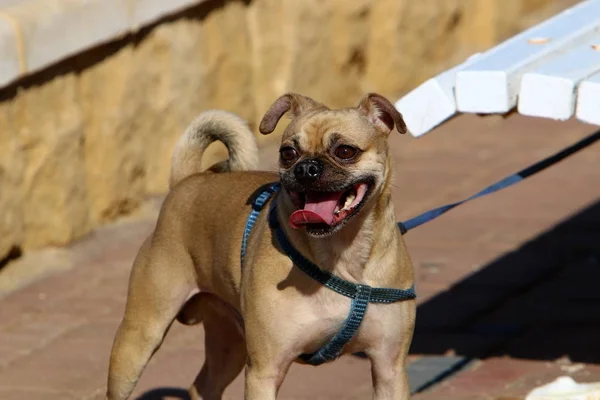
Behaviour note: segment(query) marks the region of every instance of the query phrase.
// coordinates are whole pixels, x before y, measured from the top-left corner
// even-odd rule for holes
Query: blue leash
[[[319,350],[311,354],[303,354],[299,357],[308,364],[317,365],[336,359],[341,353],[344,347],[356,333],[364,317],[369,303],[390,303],[417,298],[413,287],[405,290],[388,288],[373,288],[367,285],[356,284],[344,280],[320,268],[308,260],[292,246],[280,226],[273,206],[269,215],[269,226],[275,231],[277,239],[282,249],[299,269],[315,280],[333,291],[352,299],[349,315],[338,333]],[[600,136],[600,130],[559,152],[536,163],[487,187],[474,195],[461,201],[442,206],[419,215],[407,221],[398,223],[398,227],[403,234],[412,229],[434,219],[455,207],[466,202],[506,188],[553,165],[599,140]],[[241,264],[243,264],[249,236],[261,211],[270,199],[280,188],[280,183],[274,183],[263,190],[252,203],[252,210],[246,222],[241,247]]]
[[[600,139],[600,131],[597,132],[581,140],[557,153],[538,162],[487,187],[474,195],[463,200],[445,205],[423,213],[404,222],[398,222],[399,228],[403,234],[410,230],[436,218],[457,206],[469,201],[495,192],[513,185],[553,165],[592,144]]]

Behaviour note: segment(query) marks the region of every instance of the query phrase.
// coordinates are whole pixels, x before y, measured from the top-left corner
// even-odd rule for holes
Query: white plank
[[[55,0],[0,0],[0,88],[27,74],[37,71],[68,57],[100,44],[117,38],[128,32],[149,24],[161,17],[200,3],[205,0],[79,0],[75,1]],[[22,40],[14,32],[22,33]]]
[[[576,117],[582,121],[593,124],[600,125],[600,73],[598,73],[580,83],[578,93]]]
[[[582,44],[593,35],[600,26],[600,0],[588,0],[558,14],[552,18],[519,34],[486,52],[479,60],[457,74],[456,93],[457,109],[462,112],[481,113],[506,113],[516,105],[521,76],[536,67],[562,49]]]
[[[395,106],[402,114],[408,129],[411,134],[416,137],[421,136],[453,116],[457,113],[454,93],[454,89],[456,80],[456,74],[474,61],[479,56],[479,52],[469,58],[467,61],[428,80],[404,96],[396,102]]]
[[[128,8],[126,3],[120,0],[90,0],[86,1],[36,0],[19,1],[1,11],[18,24],[23,36],[24,57],[26,61],[26,73],[37,71],[61,59],[66,58],[93,46],[123,34],[128,31]]]
[[[531,72],[525,73],[522,77],[518,103],[518,112],[524,115],[564,120],[571,118],[575,114],[576,94],[576,88],[580,81],[600,71],[600,51],[595,50],[594,45],[600,44],[600,33],[591,39],[585,44],[571,48],[559,54],[554,58],[543,64]]]
[[[0,88],[19,76],[20,70],[24,68],[22,58],[23,58],[19,51],[17,36],[15,30],[15,25],[0,11]]]

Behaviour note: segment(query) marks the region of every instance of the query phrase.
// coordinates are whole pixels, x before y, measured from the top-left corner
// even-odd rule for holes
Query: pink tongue
[[[319,223],[324,223],[328,225],[332,225],[335,218],[334,212],[337,204],[343,192],[331,192],[327,193],[311,192],[306,194],[306,199],[304,209],[295,211],[290,217],[289,222],[292,227],[297,229],[306,224]]]

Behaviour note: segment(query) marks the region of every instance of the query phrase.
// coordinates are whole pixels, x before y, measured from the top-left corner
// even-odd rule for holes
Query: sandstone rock
[[[331,106],[336,107],[355,106],[365,94],[363,79],[366,72],[367,54],[367,49],[370,31],[369,20],[375,0],[358,0],[351,2],[343,0],[336,0],[331,2],[334,9],[328,34],[331,39],[331,54],[333,66],[333,85],[329,88],[330,92],[328,96]]]
[[[85,139],[83,145],[85,157],[85,173],[91,221],[95,224],[129,212],[137,206],[145,194],[145,176],[144,153],[147,134],[136,129],[136,124],[143,110],[143,104],[140,100],[149,94],[141,91],[134,75],[132,46],[128,46],[107,57],[101,62],[90,66],[82,71],[79,80],[81,107],[85,124]]]
[[[11,120],[11,99],[0,102],[0,260],[4,259],[14,247],[22,246],[24,238],[21,182],[23,177],[23,160],[18,138]]]
[[[137,67],[136,80],[145,88],[142,92],[154,94],[143,99],[144,106],[139,119],[140,133],[149,139],[145,142],[146,153],[147,183],[146,188],[151,193],[164,193],[168,188],[172,150],[176,141],[190,122],[202,111],[212,108],[221,108],[235,113],[250,121],[254,120],[254,105],[252,97],[251,53],[246,18],[246,7],[243,2],[224,2],[221,8],[210,9],[210,4],[200,6],[186,12],[185,18],[163,24],[142,39],[135,53]],[[208,148],[202,164],[207,166],[228,156],[224,146],[215,145]]]
[[[132,80],[137,87],[135,101],[140,103],[133,134],[143,138],[142,146],[145,172],[145,191],[149,193],[163,193],[167,191],[170,171],[170,162],[174,144],[194,116],[205,108],[205,104],[202,86],[203,78],[197,71],[200,64],[198,45],[201,40],[199,36],[199,25],[196,21],[183,20],[158,26],[142,38],[134,50],[134,62]]]
[[[291,33],[291,24],[287,23],[286,1],[276,0],[258,0],[250,3],[248,7],[248,26],[252,47],[252,54],[250,59],[252,72],[252,89],[255,114],[252,119],[253,125],[257,126],[262,117],[274,100],[288,90],[289,76],[291,72],[291,48],[289,40]],[[281,131],[279,130],[270,136],[257,135],[258,143],[273,141]]]
[[[370,20],[371,32],[368,45],[365,90],[378,92],[385,96],[395,99],[421,82],[462,59],[466,56],[459,51],[458,40],[464,3],[459,0],[452,0],[441,2],[433,0],[413,1],[382,0],[374,2]]]
[[[88,216],[85,179],[82,156],[83,144],[83,122],[79,108],[80,100],[74,72],[50,78],[39,86],[32,86],[21,92],[14,100],[14,134],[18,134],[22,146],[19,156],[24,158],[25,170],[22,183],[23,197],[22,201],[25,232],[24,247],[38,247],[50,244],[65,244],[89,231],[90,227]]]
[[[330,102],[330,94],[335,86],[333,79],[333,70],[332,41],[329,35],[332,15],[332,4],[328,2],[322,2],[318,0],[308,0],[300,2],[291,0],[286,2],[286,12],[285,23],[290,25],[291,29],[287,38],[290,48],[290,68],[289,81],[287,86],[288,90],[302,93],[326,104]]]
[[[196,16],[200,19],[199,55],[200,65],[196,66],[203,78],[204,92],[207,101],[206,106],[212,108],[221,108],[235,113],[247,120],[252,120],[254,116],[251,63],[252,57],[250,38],[246,16],[246,7],[243,1],[226,1],[223,6],[212,10],[206,16],[200,15]]]
[[[203,79],[204,92],[207,108],[218,108],[233,112],[252,123],[255,115],[252,80],[252,54],[247,17],[247,7],[244,1],[225,1],[221,7],[211,9],[206,15],[199,15],[201,31],[200,36],[200,63],[198,67]],[[203,161],[204,165],[211,165],[227,156],[223,146],[212,146],[207,151]],[[201,111],[196,109],[194,115]]]
[[[257,122],[276,98],[286,92],[292,91],[299,92],[334,107],[348,105],[360,91],[363,46],[366,41],[366,22],[364,17],[370,1],[347,4],[342,1],[320,2],[315,0],[298,2],[289,0],[283,1],[264,0],[254,2],[248,10],[254,57],[253,70]],[[284,119],[274,133],[266,137],[259,135],[259,143],[266,145],[277,142],[286,123]]]
[[[495,43],[497,33],[495,20],[497,10],[494,0],[485,0],[481,1],[475,0],[469,0],[464,2],[460,15],[460,21],[461,28],[458,39],[463,49],[465,49],[465,53],[469,52],[473,53],[484,50],[491,46]],[[468,56],[471,54],[464,54]]]

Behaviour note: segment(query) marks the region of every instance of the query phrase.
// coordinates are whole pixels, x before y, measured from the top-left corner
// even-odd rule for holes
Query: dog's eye
[[[290,147],[285,147],[281,149],[280,150],[280,155],[282,160],[287,163],[295,161],[298,157],[298,153],[297,152],[294,148]]]
[[[358,151],[356,148],[346,145],[342,145],[338,147],[337,147],[335,151],[336,158],[337,157],[341,159],[346,160],[353,158],[356,155]]]

